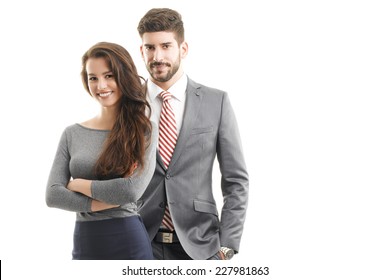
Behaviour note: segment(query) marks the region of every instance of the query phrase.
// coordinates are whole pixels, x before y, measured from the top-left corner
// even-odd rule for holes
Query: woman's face
[[[116,106],[119,102],[121,98],[122,94],[117,86],[113,73],[109,67],[105,59],[106,58],[89,58],[86,63],[86,69],[88,80],[88,87],[91,94],[103,107],[111,107]]]

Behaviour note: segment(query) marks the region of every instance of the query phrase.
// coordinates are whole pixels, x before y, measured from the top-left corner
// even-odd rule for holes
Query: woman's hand
[[[119,205],[111,205],[104,202],[103,202],[96,200],[92,200],[91,209],[92,212],[102,211],[103,210],[119,207]]]
[[[81,179],[78,178],[73,180],[68,183],[67,188],[72,191],[81,193],[87,196],[92,198],[91,187],[91,180]]]
[[[136,161],[131,167],[128,173],[123,177],[127,178],[125,177],[131,177],[137,168],[138,167],[138,163]]]
[[[67,188],[72,191],[81,193],[87,196],[92,198],[91,189],[91,182],[90,180],[82,179],[74,179],[68,183]],[[104,202],[93,199],[91,205],[91,211],[94,212],[100,211],[113,208],[119,207],[121,205],[114,205],[108,204]]]

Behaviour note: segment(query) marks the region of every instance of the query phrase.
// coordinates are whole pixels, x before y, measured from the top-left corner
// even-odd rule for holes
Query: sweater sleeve
[[[71,176],[69,168],[70,157],[66,130],[62,133],[49,176],[46,189],[46,202],[48,206],[74,212],[90,212],[92,199],[79,193],[73,192],[66,188]]]
[[[145,152],[145,166],[141,172],[137,168],[131,177],[113,179],[109,180],[101,180],[103,181],[96,180],[92,181],[91,187],[92,197],[97,200],[112,204],[123,205],[132,202],[136,202],[141,196],[151,180],[155,170],[156,160],[156,148],[158,139],[157,126],[153,121],[152,124],[152,129],[151,140],[149,145]]]

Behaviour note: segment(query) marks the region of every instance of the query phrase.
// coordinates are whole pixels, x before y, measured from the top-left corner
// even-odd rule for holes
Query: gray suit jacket
[[[248,196],[248,177],[235,116],[226,92],[200,85],[189,79],[186,93],[187,94],[182,126],[170,165],[166,170],[159,155],[157,155],[157,163],[154,175],[144,194],[138,202],[139,210],[151,239],[153,239],[159,228],[162,220],[166,203],[168,203],[176,232],[181,243],[187,254],[194,259],[207,259],[217,252],[221,246],[229,247],[238,252],[246,213]],[[221,187],[224,201],[220,219],[212,191],[212,172],[215,155],[218,159],[221,173]]]

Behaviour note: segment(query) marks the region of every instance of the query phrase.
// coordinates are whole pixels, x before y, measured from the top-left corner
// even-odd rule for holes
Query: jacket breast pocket
[[[196,128],[192,129],[191,134],[191,135],[198,134],[210,133],[211,132],[215,129],[214,128],[213,126],[210,126],[206,127]]]
[[[195,128],[191,130],[191,134],[186,143],[186,148],[189,149],[193,149],[197,150],[197,155],[201,155],[201,153],[208,152],[209,149],[213,149],[215,145],[216,141],[216,127],[214,126],[206,126],[208,127]],[[202,159],[197,159],[200,160]]]

